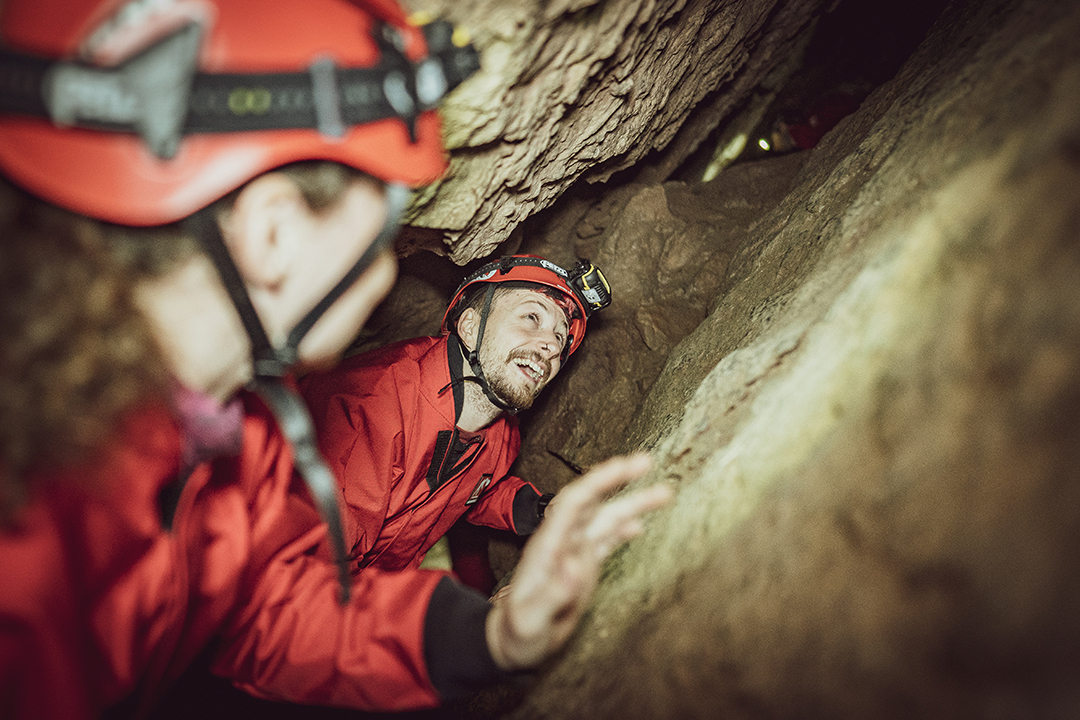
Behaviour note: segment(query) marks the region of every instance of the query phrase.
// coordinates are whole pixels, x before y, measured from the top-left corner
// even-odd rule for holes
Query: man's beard
[[[508,405],[518,410],[525,410],[530,408],[551,375],[551,364],[536,353],[518,350],[510,352],[504,362],[496,365],[489,363],[482,364],[490,390]],[[534,387],[528,385],[522,386],[523,381],[514,382],[510,373],[515,372],[516,364],[512,361],[516,358],[531,359],[543,368],[545,373],[539,384]],[[489,372],[488,367],[493,367],[496,372]]]

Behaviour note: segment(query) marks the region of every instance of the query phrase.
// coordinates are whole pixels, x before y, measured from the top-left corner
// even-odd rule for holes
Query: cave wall
[[[401,248],[408,255],[426,238],[457,263],[479,258],[490,248],[541,253],[561,263],[589,256],[609,273],[616,302],[591,322],[588,340],[523,420],[524,442],[517,470],[544,490],[555,490],[609,454],[647,447],[658,460],[649,480],[671,483],[677,496],[608,567],[592,607],[567,650],[539,673],[447,709],[454,718],[1055,718],[1080,716],[1079,574],[1073,557],[1080,544],[1080,46],[1080,5],[1064,0],[953,0],[913,55],[811,151],[735,163],[707,183],[694,176],[692,150],[732,119],[770,73],[798,73],[778,62],[726,97],[733,80],[699,96],[698,108],[727,107],[713,115],[688,111],[663,149],[611,161],[632,163],[599,186],[563,152],[534,152],[523,145],[575,142],[561,133],[459,146],[453,161],[457,175],[423,201],[428,209],[466,197],[467,222],[427,237],[418,228]],[[405,276],[356,347],[436,331],[442,306],[463,268],[410,263],[419,253],[404,259]],[[514,34],[585,12],[595,21],[619,3],[492,5],[488,20],[527,17],[480,44],[520,46]],[[548,201],[505,181],[501,152],[557,190]],[[821,6],[805,6],[784,42],[800,57]],[[498,81],[491,114],[506,115],[528,83]],[[677,29],[683,7],[702,28],[701,3],[652,4]],[[516,545],[496,541],[492,558],[499,575],[513,567]],[[474,160],[488,175],[460,170]],[[613,166],[594,157],[596,174]]]
[[[626,304],[589,335],[588,352],[565,378],[559,397],[635,397],[633,414],[619,401],[561,412],[555,399],[538,411],[554,419],[530,425],[552,466],[586,465],[608,451],[590,437],[607,423],[619,426],[617,449],[652,448],[658,461],[651,479],[671,483],[677,498],[609,566],[593,606],[567,651],[499,709],[511,718],[1070,717],[1080,714],[1080,573],[1075,558],[1080,539],[1080,6],[1067,1],[954,2],[913,57],[811,152],[731,168],[707,186],[673,182],[625,186],[606,198],[610,212],[597,224],[597,205],[561,221],[570,243],[614,264]],[[736,190],[754,174],[779,183],[780,198]],[[676,328],[663,309],[677,303],[689,329]],[[762,214],[732,212],[753,198]],[[657,297],[655,307],[630,300]]]
[[[407,215],[408,229],[398,246],[405,253],[425,249],[451,257],[458,265],[492,254],[525,220],[554,205],[576,183],[602,182],[631,169],[649,183],[665,180],[729,114],[741,106],[754,91],[792,72],[799,59],[807,28],[828,3],[823,0],[487,0],[408,0],[409,7],[451,20],[469,29],[481,56],[482,69],[443,104],[447,146],[452,150],[450,170],[416,199]]]

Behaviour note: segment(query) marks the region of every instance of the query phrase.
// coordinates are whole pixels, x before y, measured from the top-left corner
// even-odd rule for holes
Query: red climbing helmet
[[[545,259],[534,255],[512,255],[484,265],[465,279],[454,293],[442,322],[442,332],[447,333],[454,322],[464,309],[463,300],[468,289],[479,283],[529,282],[561,291],[572,303],[578,312],[572,313],[566,355],[572,354],[580,344],[585,334],[587,320],[592,313],[609,305],[611,301],[610,288],[602,272],[591,262],[580,260],[570,272]]]
[[[471,49],[456,47],[446,23],[413,28],[393,0],[4,0],[0,8],[0,170],[12,180],[50,202],[98,219],[129,225],[155,225],[181,220],[268,170],[298,160],[336,161],[388,182],[418,185],[433,179],[446,167],[434,108],[439,99],[478,65]]]

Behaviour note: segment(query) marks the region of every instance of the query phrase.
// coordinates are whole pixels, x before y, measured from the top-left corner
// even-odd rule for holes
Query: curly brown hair
[[[149,395],[159,392],[165,377],[164,365],[152,336],[132,298],[133,275],[111,253],[100,224],[44,203],[0,180],[0,331],[3,341],[0,345],[0,521],[7,521],[27,496],[26,475],[35,467],[61,466],[78,460],[103,443],[121,416]]]

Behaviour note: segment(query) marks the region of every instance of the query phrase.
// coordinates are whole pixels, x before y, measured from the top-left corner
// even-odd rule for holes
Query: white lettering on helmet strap
[[[544,259],[541,259],[540,262],[542,266],[546,268],[560,276],[560,277],[567,278],[568,276],[567,272],[560,267]]]

